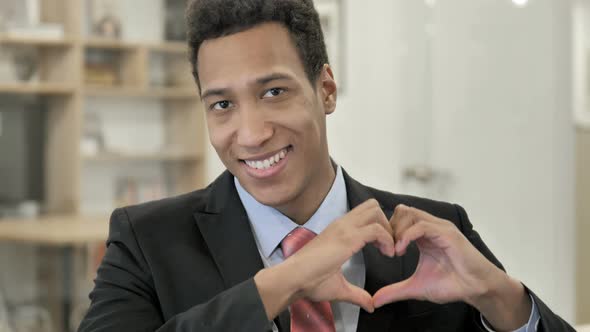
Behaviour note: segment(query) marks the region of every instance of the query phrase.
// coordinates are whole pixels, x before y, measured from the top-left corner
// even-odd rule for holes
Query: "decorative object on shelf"
[[[90,85],[109,86],[113,86],[120,83],[120,72],[118,68],[118,54],[114,52],[105,50],[95,50],[93,49],[86,52],[85,61],[85,83]]]
[[[99,154],[104,148],[104,141],[102,131],[101,119],[96,112],[87,111],[89,112],[85,112],[84,119],[84,124],[83,135],[81,145],[81,149],[84,156],[95,156]]]
[[[182,41],[186,40],[186,26],[184,18],[184,12],[186,5],[186,0],[166,0],[165,3],[165,40],[176,41]]]
[[[30,46],[7,46],[0,48],[0,82],[8,82],[12,83],[17,82],[32,82],[38,80],[37,70],[39,59],[37,48]]]
[[[120,18],[116,14],[114,2],[109,0],[93,0],[93,35],[104,38],[117,39],[121,37],[122,30],[122,26]]]
[[[345,80],[346,76],[344,71],[345,67],[344,49],[342,45],[343,35],[343,27],[345,26],[342,21],[342,13],[344,9],[341,0],[318,0],[314,3],[319,14],[328,54],[329,60],[334,73],[335,79],[338,84],[339,91],[343,92],[346,84]]]
[[[86,72],[85,79],[86,84],[92,85],[105,86],[115,86],[118,82],[118,75],[117,71],[113,66],[108,64],[94,63],[87,63],[85,68]]]
[[[30,82],[37,81],[39,77],[35,77],[37,73],[37,65],[39,61],[39,58],[37,50],[35,47],[17,47],[13,49],[13,58],[14,68],[16,75],[17,79],[23,82]]]

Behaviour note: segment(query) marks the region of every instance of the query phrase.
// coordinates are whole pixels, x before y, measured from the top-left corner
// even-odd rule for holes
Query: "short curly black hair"
[[[241,32],[260,24],[270,22],[277,22],[282,24],[288,29],[300,56],[307,76],[312,85],[319,76],[324,65],[329,63],[326,47],[320,21],[319,15],[314,6],[313,0],[191,0],[188,5],[186,13],[187,29],[187,38],[190,52],[189,57],[192,68],[192,72],[199,89],[201,88],[197,69],[199,48],[204,41]]]

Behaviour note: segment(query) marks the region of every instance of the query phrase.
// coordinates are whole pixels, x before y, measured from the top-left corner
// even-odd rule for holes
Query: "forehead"
[[[205,41],[198,50],[198,69],[200,81],[203,90],[210,88],[223,88],[233,84],[246,83],[257,77],[277,72],[288,74],[299,79],[305,79],[305,71],[288,29],[279,23],[263,23],[245,31]]]

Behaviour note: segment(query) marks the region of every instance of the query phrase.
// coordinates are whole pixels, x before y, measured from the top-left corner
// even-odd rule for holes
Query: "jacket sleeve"
[[[268,320],[256,286],[252,278],[224,291],[205,303],[199,304],[164,321],[149,267],[134,234],[133,228],[124,209],[117,209],[112,213],[106,253],[98,269],[94,288],[90,294],[91,305],[78,330],[80,332],[109,332],[132,331],[185,332],[196,331],[202,332],[233,331],[271,331],[272,325]]]
[[[541,318],[538,327],[537,332],[548,332],[575,331],[567,322],[553,312],[531,291],[525,286],[526,291],[532,296],[537,306]],[[499,261],[485,244],[477,232],[473,228],[464,209],[460,205],[455,205],[459,219],[459,228],[466,237],[484,256],[494,264],[503,270],[505,270]],[[478,319],[480,313],[478,313],[474,319]]]

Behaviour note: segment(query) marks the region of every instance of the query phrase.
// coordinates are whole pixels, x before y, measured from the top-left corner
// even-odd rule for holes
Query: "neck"
[[[305,224],[317,210],[320,206],[329,192],[335,180],[336,174],[336,169],[330,158],[327,158],[327,161],[322,169],[323,171],[317,172],[315,177],[309,180],[309,184],[306,190],[293,200],[286,205],[277,207],[278,210],[299,225]]]

